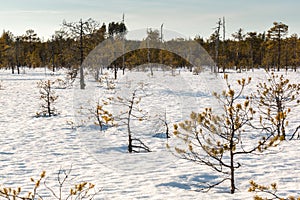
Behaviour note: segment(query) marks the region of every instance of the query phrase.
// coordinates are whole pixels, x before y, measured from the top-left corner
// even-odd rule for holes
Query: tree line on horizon
[[[14,74],[16,69],[18,73],[21,66],[32,67],[43,67],[47,66],[53,69],[53,71],[57,68],[74,68],[78,69],[88,54],[100,43],[109,38],[115,38],[120,39],[121,35],[127,32],[127,28],[124,22],[110,22],[107,26],[104,22],[102,25],[98,22],[91,18],[85,21],[69,22],[64,21],[60,29],[53,34],[51,38],[46,41],[42,41],[35,32],[34,30],[30,29],[20,36],[15,36],[9,31],[3,31],[0,40],[0,68],[10,68]],[[208,53],[214,61],[216,66],[216,71],[223,72],[227,69],[235,69],[239,71],[257,68],[264,68],[268,70],[292,69],[296,71],[300,63],[299,52],[300,54],[300,39],[297,34],[288,35],[288,25],[280,22],[274,22],[272,27],[268,30],[262,33],[254,32],[246,32],[241,28],[232,34],[232,38],[225,38],[225,21],[220,19],[215,30],[208,39],[198,36],[190,40],[198,42]],[[161,49],[156,49],[144,47],[126,54],[123,58],[119,58],[106,67],[117,66],[118,69],[125,68],[131,69],[135,66],[147,63],[159,63],[170,66],[174,68],[181,67],[190,67],[190,63],[178,55]],[[150,29],[147,33],[147,39],[159,42],[164,42],[159,31]],[[220,30],[223,28],[223,36]]]
[[[272,27],[268,30],[262,33],[254,32],[245,32],[241,27],[235,32],[231,34],[232,38],[225,39],[225,21],[224,17],[223,20],[219,19],[217,26],[209,39],[205,40],[199,36],[195,36],[195,40],[198,42],[207,50],[214,60],[219,71],[224,71],[229,68],[234,68],[240,71],[244,69],[250,69],[262,67],[269,71],[272,68],[278,71],[281,69],[290,69],[296,70],[300,63],[299,54],[300,50],[299,46],[300,42],[298,35],[295,33],[288,35],[288,25],[281,22],[274,22]],[[223,27],[223,34],[220,32]]]

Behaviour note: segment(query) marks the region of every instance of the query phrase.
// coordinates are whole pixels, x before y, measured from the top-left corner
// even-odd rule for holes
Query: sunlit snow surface
[[[58,116],[36,118],[34,114],[38,111],[40,102],[37,82],[41,80],[61,78],[65,77],[65,71],[61,70],[53,74],[43,69],[26,69],[25,74],[13,75],[7,70],[0,70],[0,82],[3,88],[0,93],[0,184],[9,187],[22,186],[23,191],[32,189],[31,177],[38,177],[41,171],[47,170],[47,184],[53,188],[57,187],[57,173],[60,168],[67,169],[72,168],[70,181],[66,185],[66,194],[69,187],[81,181],[90,181],[102,190],[96,199],[251,199],[254,194],[247,192],[251,178],[259,183],[268,185],[276,181],[279,186],[278,194],[285,196],[300,194],[300,166],[299,141],[287,141],[278,147],[263,154],[253,155],[247,155],[237,159],[243,166],[236,171],[236,184],[238,189],[235,195],[229,195],[229,184],[225,183],[206,193],[198,192],[202,184],[211,181],[217,180],[218,176],[208,168],[194,163],[179,159],[166,149],[167,140],[162,136],[165,129],[157,117],[165,114],[171,133],[173,123],[179,122],[187,118],[192,110],[199,111],[206,107],[212,107],[217,111],[221,110],[211,95],[212,91],[220,92],[224,86],[224,81],[221,74],[216,75],[206,72],[197,76],[183,70],[177,70],[174,77],[170,71],[154,71],[154,77],[149,76],[149,72],[126,72],[124,76],[120,71],[115,91],[109,91],[99,87],[99,84],[91,80],[87,82],[87,89],[83,91],[77,89],[76,82],[74,88],[54,90],[59,97],[55,105],[60,113]],[[92,108],[98,98],[104,99],[110,96],[130,96],[129,82],[133,88],[141,80],[145,85],[145,90],[148,95],[141,100],[140,108],[148,112],[149,116],[149,121],[133,123],[133,134],[144,141],[153,151],[149,153],[127,154],[126,127],[111,127],[101,133],[94,123],[94,119],[88,120],[81,110]],[[266,79],[266,74],[262,69],[254,72],[230,73],[229,77],[232,81],[242,77],[252,76],[253,82],[245,91],[246,95],[255,90],[256,83]],[[299,108],[293,110],[293,115],[290,120],[290,128],[295,127],[300,123]],[[293,83],[299,83],[299,72],[288,72],[287,76]],[[118,113],[122,108],[115,105],[109,105],[110,112]],[[41,186],[41,193],[45,193],[48,199],[54,199]],[[69,122],[82,126],[73,129]],[[175,145],[176,141],[172,136],[168,142]]]

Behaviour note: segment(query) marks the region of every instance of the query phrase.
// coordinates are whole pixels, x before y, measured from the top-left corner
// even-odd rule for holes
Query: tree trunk
[[[251,39],[250,50],[251,61],[251,65],[252,73],[254,70],[254,61],[253,48],[253,43]]]
[[[279,97],[276,97],[277,111],[278,118],[277,125],[277,132],[278,136],[283,136],[284,140],[285,138],[285,132],[280,128],[285,124],[281,124],[283,123],[283,119],[280,118],[282,112],[283,114],[282,104],[281,99],[280,101]]]
[[[130,108],[128,115],[127,123],[128,135],[128,152],[131,153],[132,153],[133,149],[132,148],[132,139],[130,127],[130,120],[131,110]]]
[[[132,141],[131,134],[129,134],[128,137],[128,152],[131,153],[132,153],[133,149],[132,151]]]
[[[114,78],[116,81],[117,77],[117,67],[118,66],[114,65]]]
[[[294,61],[293,62],[294,72],[296,72],[297,62],[297,40],[296,38],[293,42],[293,59]]]
[[[102,131],[103,127],[102,128],[102,123],[100,117],[100,115],[98,107],[99,107],[99,102],[96,109],[96,116],[98,123],[100,127],[100,131]]]
[[[216,33],[215,48],[215,63],[217,68],[217,72],[219,72],[219,46],[220,32],[221,24],[221,20],[220,18],[217,24],[218,24],[218,25],[216,29],[217,29],[215,33]]]
[[[230,181],[231,179],[231,194],[234,194],[236,187],[235,189],[235,184],[234,169],[234,157],[232,149],[230,152],[230,165],[231,163],[230,167],[231,175]]]
[[[132,148],[132,138],[131,134],[130,125],[131,115],[133,107],[135,97],[135,93],[133,93],[132,101],[130,103],[128,114],[127,119],[127,123],[128,139],[128,152],[131,153],[132,153],[133,149]]]
[[[19,68],[20,64],[19,59],[19,38],[17,38],[16,41],[16,57],[17,71],[19,75],[20,73]],[[13,73],[14,75],[14,70]]]
[[[233,117],[231,117],[231,121],[232,125],[231,129],[232,129],[230,141],[230,173],[231,189],[231,194],[234,194],[236,188],[235,187],[235,179],[234,172],[235,174],[234,169],[235,171],[234,164],[234,140],[235,132],[234,121],[235,121]],[[231,101],[231,107],[232,105],[233,101],[232,103]]]
[[[133,140],[132,138],[130,126],[130,123],[132,111],[135,97],[135,92],[134,90],[132,98],[130,102],[129,109],[127,117],[127,123],[128,139],[128,152],[131,153],[133,152],[132,140]]]
[[[53,43],[55,42],[52,42],[51,51],[52,49],[52,71],[55,72],[55,63],[54,50],[54,44]]]
[[[80,69],[80,89],[85,89],[84,76],[83,68],[81,64]]]
[[[83,62],[83,23],[81,18],[80,23],[80,89],[85,89],[84,77],[83,64],[82,66]]]
[[[223,42],[222,49],[223,47],[222,53],[224,58],[222,59],[224,60],[223,63],[223,73],[225,73],[226,68],[227,58],[225,53],[226,47],[225,34],[226,36],[225,32],[226,34],[225,29],[225,17],[223,17],[223,24],[222,22],[223,28]]]
[[[52,115],[51,110],[51,104],[50,99],[51,91],[51,87],[50,83],[51,85],[50,81],[47,82],[48,86],[47,84],[48,89],[47,94],[47,109],[49,117]]]
[[[280,30],[279,28],[279,32],[278,36],[279,34],[278,43],[278,62],[277,71],[280,71],[281,64],[280,60],[281,62],[281,40],[280,36],[281,32],[280,34]]]

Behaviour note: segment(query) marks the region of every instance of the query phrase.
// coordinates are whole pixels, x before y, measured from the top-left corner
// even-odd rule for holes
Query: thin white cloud
[[[51,10],[11,10],[9,11],[2,11],[1,10],[0,15],[4,16],[6,15],[10,15],[27,14],[50,14],[52,15],[65,13],[63,11]]]

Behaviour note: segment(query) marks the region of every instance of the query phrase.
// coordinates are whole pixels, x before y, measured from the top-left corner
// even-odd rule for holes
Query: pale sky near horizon
[[[161,24],[164,23],[164,28],[175,31],[187,37],[194,38],[197,34],[207,39],[211,35],[218,19],[224,16],[226,20],[227,37],[229,37],[241,27],[246,32],[254,31],[261,32],[266,31],[272,26],[274,21],[283,22],[289,26],[289,34],[297,33],[300,36],[300,1],[296,0],[209,0],[50,0],[0,0],[2,3],[0,9],[0,29],[10,31],[15,35],[23,35],[27,29],[33,29],[41,38],[48,39],[54,34],[55,30],[59,30],[64,19],[69,22],[78,21],[80,18],[85,19],[92,18],[101,23],[105,23],[121,21],[123,13],[125,13],[125,23],[129,31],[144,28],[155,28],[159,29]]]

